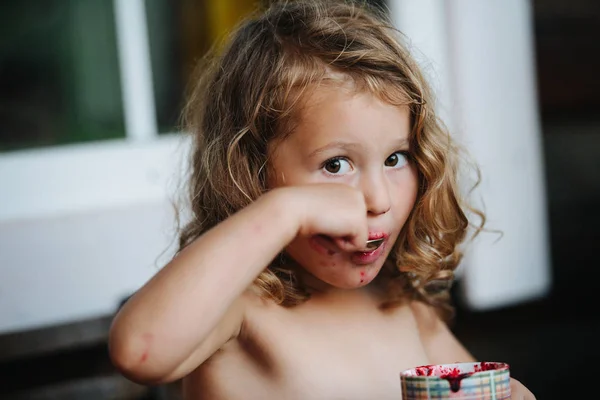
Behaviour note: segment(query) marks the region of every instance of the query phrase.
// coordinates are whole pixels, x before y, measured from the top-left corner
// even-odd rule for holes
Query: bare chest
[[[228,382],[238,382],[240,398],[255,398],[248,395],[256,393],[256,398],[317,399],[397,399],[400,395],[399,373],[407,368],[428,363],[412,314],[407,307],[386,315],[374,313],[296,313],[266,314],[254,318],[239,342],[217,356],[212,365],[211,384],[217,383],[227,376]],[[229,393],[227,399],[239,398],[235,393]],[[236,378],[231,380],[233,374]]]
[[[290,388],[291,393],[303,393],[297,398],[332,399],[399,398],[400,392],[399,373],[412,366],[427,364],[427,358],[421,344],[416,326],[409,309],[397,311],[395,315],[357,315],[357,318],[332,318],[327,321],[315,321],[315,324],[303,324],[287,334],[283,333],[277,345],[272,346],[281,383]]]

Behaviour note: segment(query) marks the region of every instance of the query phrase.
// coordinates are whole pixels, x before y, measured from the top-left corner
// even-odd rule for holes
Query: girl
[[[297,1],[274,3],[264,14],[243,24],[227,48],[204,70],[187,108],[187,120],[195,141],[190,188],[192,219],[181,232],[179,253],[120,310],[110,331],[110,354],[117,367],[132,380],[154,384],[182,379],[185,399],[400,399],[399,372],[418,365],[473,360],[441,320],[448,315],[448,287],[460,257],[457,247],[465,237],[468,223],[457,187],[457,148],[436,118],[430,92],[418,69],[383,14],[344,1]],[[533,398],[526,388],[514,381],[514,398]]]

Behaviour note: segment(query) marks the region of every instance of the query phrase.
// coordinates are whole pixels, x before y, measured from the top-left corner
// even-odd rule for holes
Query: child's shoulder
[[[416,322],[420,330],[423,334],[432,333],[438,330],[443,326],[445,326],[444,322],[440,319],[435,309],[431,306],[420,301],[412,301],[409,305]]]

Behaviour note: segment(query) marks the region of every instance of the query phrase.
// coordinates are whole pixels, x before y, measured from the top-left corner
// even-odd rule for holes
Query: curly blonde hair
[[[417,201],[382,271],[389,283],[387,307],[413,298],[431,304],[447,318],[452,309],[449,303],[449,288],[461,256],[458,246],[465,238],[469,224],[457,184],[459,149],[434,113],[432,94],[416,64],[383,11],[348,1],[275,1],[262,13],[246,21],[234,32],[228,45],[217,55],[208,56],[199,67],[199,73],[184,112],[184,128],[192,134],[194,143],[189,188],[192,215],[191,220],[180,232],[179,252],[203,233],[254,201],[267,191],[269,144],[293,132],[301,99],[334,72],[351,80],[358,90],[367,91],[391,104],[409,106],[412,130],[410,137],[411,157],[418,170],[419,186]],[[285,269],[285,256],[275,259],[256,279],[254,286],[263,295],[283,305],[294,305],[306,300],[308,296],[290,270]]]

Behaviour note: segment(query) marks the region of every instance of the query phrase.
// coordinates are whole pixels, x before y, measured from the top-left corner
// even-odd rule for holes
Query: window
[[[196,62],[217,39],[221,37],[244,16],[253,10],[255,0],[72,0],[51,0],[32,2],[0,2],[0,180],[3,184],[0,221],[38,217],[166,198],[167,183],[177,168],[176,151],[181,150],[178,121],[184,98],[185,87]]]
[[[19,149],[124,137],[124,127],[119,78],[113,2],[101,0],[69,1],[54,0],[33,2],[1,2],[0,7],[1,44],[0,49],[0,152]]]
[[[155,272],[158,254],[172,241],[170,206],[167,201],[186,146],[178,132],[177,121],[183,100],[184,87],[195,62],[220,34],[251,9],[251,1],[226,0],[40,0],[23,2],[0,2],[0,203],[0,329],[0,333],[111,314],[123,296],[131,294]]]
[[[240,19],[253,11],[259,0],[40,0],[25,2],[2,2],[0,8],[0,153],[111,139],[152,140],[158,135],[178,131],[178,119],[183,105],[185,88],[197,61],[217,41],[223,38]],[[383,0],[370,0],[374,4],[383,6]]]
[[[223,39],[229,30],[233,27],[245,16],[253,12],[257,2],[256,0],[227,0],[223,1],[197,0],[146,0],[148,32],[152,70],[152,83],[154,87],[158,128],[159,133],[169,133],[177,129],[180,114],[184,101],[185,86],[189,80],[197,62],[210,48],[213,44]]]

